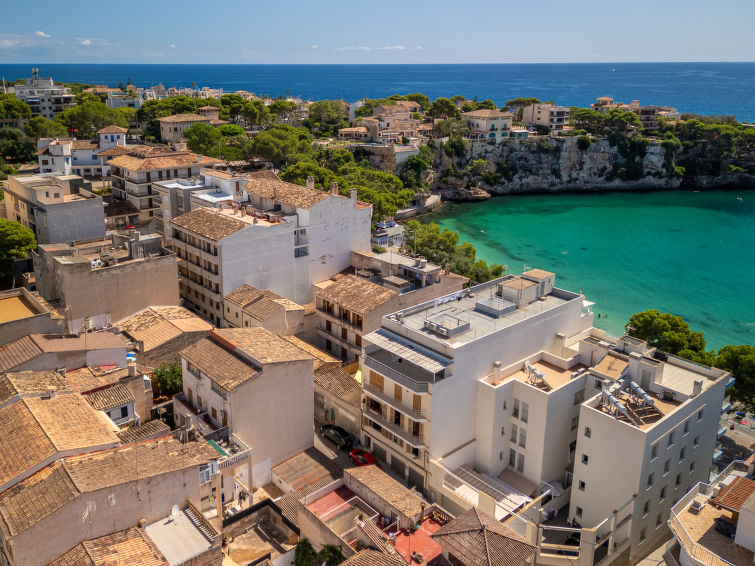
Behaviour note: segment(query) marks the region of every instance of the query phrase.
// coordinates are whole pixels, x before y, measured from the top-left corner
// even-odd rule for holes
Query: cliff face
[[[485,142],[471,142],[464,156],[450,157],[441,150],[438,156],[440,166],[434,177],[433,188],[450,200],[480,200],[485,192],[492,195],[503,194],[568,191],[658,190],[697,186],[708,188],[731,186],[751,187],[755,179],[752,175],[730,172],[727,165],[721,165],[718,173],[690,171],[682,179],[681,172],[675,169],[678,164],[687,165],[690,156],[668,150],[657,142],[638,147],[626,146],[621,148],[611,145],[607,139],[593,140],[589,147],[581,148],[577,137],[561,138],[543,138],[515,141],[491,145]],[[487,162],[487,172],[468,171],[469,165],[480,158]]]

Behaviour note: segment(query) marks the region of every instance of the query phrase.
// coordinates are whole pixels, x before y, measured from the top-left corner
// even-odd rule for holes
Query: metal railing
[[[400,438],[411,445],[419,447],[425,445],[422,439],[418,436],[414,435],[388,420],[379,413],[365,406],[364,413],[367,418],[375,422],[383,428],[393,433]]]
[[[366,354],[363,361],[364,366],[380,373],[392,380],[418,393],[425,393],[429,391],[429,382],[418,382],[413,378],[395,369],[388,366]]]
[[[405,414],[415,420],[428,420],[422,415],[421,411],[405,405],[399,400],[387,394],[383,391],[368,383],[363,383],[363,389],[367,394],[387,403],[395,409]]]
[[[711,551],[697,544],[691,537],[674,513],[672,512],[669,522],[669,526],[682,547],[688,555],[697,561],[708,566],[734,566]]]

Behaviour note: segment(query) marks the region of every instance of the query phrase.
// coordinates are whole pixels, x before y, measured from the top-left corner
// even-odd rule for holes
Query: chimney
[[[55,387],[48,387],[48,395],[50,399],[54,399],[56,394],[56,391]]]
[[[500,361],[495,361],[493,364],[493,368],[494,380],[496,383],[501,379],[502,373],[502,362]]]
[[[330,185],[330,194],[333,195],[337,195],[339,194],[338,183],[336,182],[331,182]]]
[[[273,192],[274,200],[277,201],[278,199],[278,187],[276,186],[273,187]]]
[[[129,377],[136,377],[137,373],[137,368],[135,363],[134,362],[130,362],[129,364],[128,362],[128,373]]]
[[[447,262],[446,261],[444,268],[445,275],[447,275],[447,277],[450,273],[450,264]]]
[[[306,187],[309,189],[315,189],[315,181],[314,177],[310,175],[310,176],[307,177],[306,182]]]
[[[351,188],[349,191],[349,196],[350,198],[354,203],[356,206],[357,198],[357,189],[355,188]]]
[[[696,397],[697,396],[702,392],[702,388],[703,382],[702,380],[696,380],[693,382],[692,397]]]
[[[242,206],[239,207],[242,218],[246,216],[246,208]]]

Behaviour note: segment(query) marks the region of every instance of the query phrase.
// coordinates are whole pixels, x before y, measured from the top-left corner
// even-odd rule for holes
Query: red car
[[[369,452],[360,448],[356,448],[349,452],[349,456],[355,465],[360,466],[372,465],[377,463],[376,458]]]

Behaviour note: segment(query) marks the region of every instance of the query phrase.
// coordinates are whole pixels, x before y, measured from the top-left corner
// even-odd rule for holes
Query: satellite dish
[[[179,516],[180,510],[178,505],[173,505],[172,508],[171,513],[171,517],[173,520],[177,520]]]

